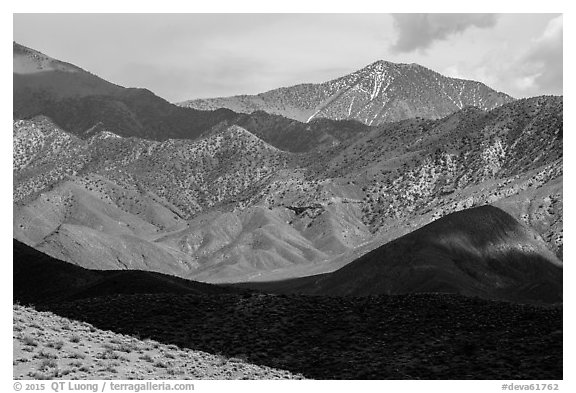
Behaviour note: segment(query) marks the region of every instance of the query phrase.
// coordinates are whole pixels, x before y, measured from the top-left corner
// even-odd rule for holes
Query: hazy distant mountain
[[[59,126],[65,130],[81,137],[87,137],[103,129],[113,129],[116,134],[158,140],[165,140],[171,138],[196,138],[204,131],[224,120],[235,118],[236,114],[228,110],[219,110],[212,112],[205,112],[182,108],[168,102],[145,89],[125,88],[106,81],[76,66],[49,57],[37,51],[25,47],[14,42],[13,47],[14,68],[13,73],[14,119],[25,119],[40,115],[48,116]]]
[[[227,108],[237,112],[248,113],[259,111],[277,114],[304,122],[320,118],[339,120],[356,120],[369,125],[377,125],[387,122],[417,117],[435,119],[443,117],[468,106],[474,106],[484,110],[490,110],[514,99],[510,96],[496,91],[479,82],[446,77],[436,72],[416,64],[398,64],[385,61],[378,61],[358,71],[331,81],[317,84],[304,84],[273,90],[256,95],[248,95],[190,100],[180,103],[181,106],[203,110],[212,110],[220,108]]]

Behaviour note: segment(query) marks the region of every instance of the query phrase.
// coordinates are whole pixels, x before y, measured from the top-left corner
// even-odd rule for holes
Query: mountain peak
[[[498,92],[479,82],[450,78],[415,63],[395,63],[380,59],[363,68],[342,77],[319,84],[305,84],[273,90],[253,96],[239,96],[187,101],[178,105],[203,110],[211,110],[219,108],[227,108],[237,112],[250,113],[260,110],[305,122],[320,118],[336,120],[355,120],[371,126],[417,117],[432,119],[442,118],[470,105],[483,110],[490,110],[514,100],[510,96]]]
[[[364,68],[373,67],[397,67],[408,66],[408,67],[412,66],[416,66],[423,67],[416,63],[399,63],[381,59],[375,61]]]
[[[16,42],[17,41],[13,41],[13,53],[14,55],[19,54],[32,55],[36,55],[44,57],[49,58],[49,56],[47,56],[41,52],[25,46]]]
[[[386,60],[380,59],[372,63],[367,66],[366,68],[383,67],[392,66],[390,65],[395,65],[397,64]]]
[[[31,74],[49,71],[53,71],[76,72],[83,71],[81,68],[55,59],[39,51],[24,46],[13,41],[13,73],[18,74]]]
[[[380,59],[368,65],[352,74],[352,75],[357,74],[364,74],[367,72],[374,73],[372,72],[381,73],[385,73],[391,70],[397,70],[401,69],[404,64],[391,62],[389,61]]]
[[[383,71],[393,69],[400,71],[413,69],[411,70],[417,69],[428,70],[427,68],[419,64],[415,63],[400,63],[392,62],[387,60],[379,59],[363,68],[359,71],[366,70],[370,70]]]

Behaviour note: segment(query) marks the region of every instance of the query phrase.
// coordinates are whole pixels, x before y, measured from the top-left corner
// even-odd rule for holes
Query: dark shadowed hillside
[[[275,283],[252,284],[247,286],[272,291],[344,296],[361,296],[426,292],[457,293],[472,296],[522,302],[538,302],[553,303],[562,301],[562,266],[535,232],[522,225],[502,210],[489,206],[483,206],[450,214],[372,251],[333,273]]]
[[[315,379],[562,379],[562,307],[540,307],[477,299],[457,295],[429,294],[337,298],[322,296],[235,294],[208,296],[159,294],[155,295],[138,294],[104,297],[43,305],[39,308],[72,319],[87,322],[99,329],[149,339],[174,346],[241,359],[252,364],[285,370]]]
[[[199,294],[217,294],[237,292],[236,290],[187,280],[172,276],[152,272],[133,270],[90,270],[53,258],[34,249],[16,240],[13,240],[13,297],[15,302],[38,304],[42,303],[111,295],[146,293]]]
[[[359,137],[370,131],[370,127],[354,120],[335,121],[326,119],[317,119],[307,124],[278,115],[269,114],[260,110],[249,115],[243,114],[233,121],[234,123],[244,128],[268,143],[282,150],[297,153],[308,152],[320,148],[327,148]]]

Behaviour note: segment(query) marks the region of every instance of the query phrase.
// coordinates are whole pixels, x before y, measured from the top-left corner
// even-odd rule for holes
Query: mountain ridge
[[[355,126],[338,138],[342,142],[323,144],[308,152],[284,152],[270,130],[286,128],[289,136],[308,132],[294,120],[296,134],[287,120],[262,114],[262,123],[243,126],[223,124],[196,140],[151,141],[135,138],[118,138],[109,130],[102,129],[87,140],[72,136],[52,125],[47,118],[14,122],[14,236],[59,258],[92,267],[104,254],[107,268],[138,265],[203,281],[264,280],[332,271],[378,246],[452,212],[485,204],[495,204],[538,231],[552,250],[562,258],[562,97],[539,97],[512,102],[487,113],[470,107],[440,120],[410,119],[357,132]],[[161,266],[151,261],[160,255],[166,262]]]

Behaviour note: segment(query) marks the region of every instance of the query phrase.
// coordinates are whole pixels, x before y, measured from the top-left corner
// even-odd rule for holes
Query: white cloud
[[[478,80],[489,86],[518,98],[548,94],[562,95],[563,73],[563,53],[562,49],[563,37],[563,26],[562,15],[550,19],[540,27],[540,31],[535,31],[532,39],[526,39],[525,42],[518,41],[514,44],[510,42],[505,42],[500,46],[495,45],[481,57],[472,62],[463,58],[456,63],[447,65],[438,70],[443,74],[458,78]]]
[[[518,70],[519,75],[516,79],[519,88],[527,92],[550,91],[556,94],[562,94],[563,78],[563,17],[559,16],[550,20],[542,35],[534,40],[526,52],[516,61],[514,65]]]
[[[417,50],[423,51],[430,47],[434,42],[445,40],[456,34],[460,34],[472,27],[482,28],[493,27],[497,21],[497,14],[454,14],[393,14],[394,22],[394,26],[398,33],[397,41],[391,47],[392,51],[397,52],[411,52]]]

